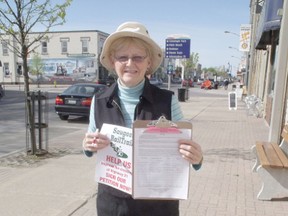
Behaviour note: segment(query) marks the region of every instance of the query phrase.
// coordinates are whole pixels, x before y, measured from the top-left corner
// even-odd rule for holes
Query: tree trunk
[[[35,155],[37,150],[36,140],[35,129],[35,118],[34,116],[31,98],[29,87],[28,65],[27,60],[27,56],[23,56],[22,58],[23,62],[23,67],[24,85],[25,96],[26,112],[26,118],[28,122],[27,123],[26,127],[29,127],[30,138],[31,146],[31,150],[30,154]],[[29,153],[29,148],[28,150],[27,148],[27,153]]]

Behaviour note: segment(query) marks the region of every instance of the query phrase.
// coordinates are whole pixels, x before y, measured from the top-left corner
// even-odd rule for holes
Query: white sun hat
[[[100,56],[100,61],[101,63],[107,70],[112,71],[113,67],[112,63],[109,58],[110,48],[111,44],[116,40],[123,37],[131,37],[140,39],[146,42],[151,48],[150,52],[151,52],[152,56],[151,57],[151,62],[152,64],[150,69],[148,73],[146,74],[151,74],[155,72],[162,62],[163,58],[162,50],[161,49],[159,45],[150,38],[148,31],[144,25],[140,23],[136,22],[125,22],[118,27],[116,31],[108,36],[104,43],[102,52]]]

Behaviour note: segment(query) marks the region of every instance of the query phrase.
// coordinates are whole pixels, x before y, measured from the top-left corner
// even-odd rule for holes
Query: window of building
[[[68,38],[60,38],[61,46],[61,50],[62,54],[67,54],[68,52],[68,42],[71,40]]]
[[[4,71],[4,75],[7,76],[11,75],[10,74],[9,65],[9,63],[5,63],[3,64],[4,68],[3,66]]]
[[[90,37],[81,37],[82,47],[82,53],[89,53],[89,45]]]
[[[17,75],[21,76],[22,74],[22,65],[19,65],[18,63],[17,68]]]
[[[42,46],[42,54],[44,55],[48,54],[47,41],[43,41],[41,42]]]
[[[63,53],[67,53],[68,51],[68,42],[66,41],[61,41],[61,52]]]
[[[275,50],[276,49],[273,53],[270,58],[274,60],[269,60],[271,61],[270,62],[272,61],[272,70],[270,74],[269,73],[270,77],[267,79],[269,80],[268,89],[269,94],[274,94],[275,83],[276,71],[276,62],[278,62],[278,58],[279,58],[278,54],[279,50],[279,46],[276,46]],[[268,62],[268,59],[267,60]]]
[[[9,55],[8,48],[8,41],[7,40],[3,40],[2,43],[2,52],[3,56],[8,56]]]

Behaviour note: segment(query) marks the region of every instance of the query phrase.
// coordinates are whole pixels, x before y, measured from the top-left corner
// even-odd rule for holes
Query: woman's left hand
[[[182,157],[188,161],[192,164],[196,165],[197,164],[201,164],[203,159],[203,156],[201,146],[192,140],[181,139],[180,141],[179,139],[179,152],[181,153]]]

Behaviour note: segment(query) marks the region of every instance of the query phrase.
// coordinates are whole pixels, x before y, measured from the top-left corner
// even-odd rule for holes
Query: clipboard
[[[146,120],[136,120],[133,124],[133,153],[132,160],[133,168],[132,195],[134,199],[150,199],[179,200],[188,198],[190,175],[190,166],[189,162],[182,158],[181,154],[179,153],[178,140],[183,139],[192,139],[192,123],[184,121],[176,122],[169,121],[163,115],[157,120],[152,121]]]

